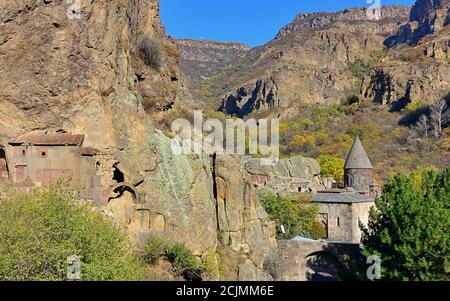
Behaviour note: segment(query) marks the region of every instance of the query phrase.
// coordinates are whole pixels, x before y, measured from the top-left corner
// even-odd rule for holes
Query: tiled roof
[[[357,136],[350,152],[347,158],[345,165],[345,169],[373,169],[373,167],[363,146],[358,136]]]
[[[373,202],[375,198],[357,193],[319,193],[313,196],[313,202],[322,203],[362,203]]]
[[[80,134],[71,134],[61,130],[52,132],[43,130],[37,130],[25,134],[15,138],[8,142],[12,145],[19,145],[28,144],[35,145],[58,146],[68,145],[71,146],[81,146],[84,140],[84,135]]]

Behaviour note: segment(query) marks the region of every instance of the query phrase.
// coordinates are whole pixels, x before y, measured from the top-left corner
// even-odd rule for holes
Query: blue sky
[[[337,11],[352,7],[368,7],[366,0],[160,0],[161,16],[168,34],[176,38],[200,38],[219,41],[232,41],[241,42],[250,46],[261,45],[272,39],[281,27],[291,22],[298,13],[305,12],[328,11]],[[415,0],[381,0],[382,5],[411,5]]]

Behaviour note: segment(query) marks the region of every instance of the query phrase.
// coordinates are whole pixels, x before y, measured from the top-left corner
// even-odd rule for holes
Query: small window
[[[337,226],[340,227],[340,217],[337,217]]]
[[[24,150],[22,150],[22,156],[25,156],[26,155],[26,151]]]
[[[48,155],[46,151],[42,151],[41,153],[41,157],[44,158],[46,158]]]

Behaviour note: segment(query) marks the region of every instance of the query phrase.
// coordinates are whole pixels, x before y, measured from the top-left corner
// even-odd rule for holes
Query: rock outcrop
[[[264,262],[276,245],[274,230],[246,181],[236,162],[213,163],[209,157],[174,156],[170,149],[170,140],[155,128],[154,115],[161,117],[174,115],[174,106],[188,107],[192,104],[177,65],[179,55],[177,46],[166,36],[159,18],[158,0],[94,1],[81,1],[80,18],[71,18],[79,12],[61,0],[28,0],[18,1],[6,0],[0,2],[0,103],[0,144],[6,144],[11,137],[36,129],[63,128],[73,133],[85,134],[84,145],[101,150],[102,181],[113,181],[114,173],[120,173],[121,181],[134,184],[141,201],[138,205],[126,193],[104,205],[104,210],[133,233],[161,235],[169,240],[182,242],[198,256],[219,252],[226,249],[227,256],[238,259],[226,263],[227,279],[271,279],[264,269]],[[142,57],[141,44],[145,37],[160,45],[160,67],[149,66]],[[219,242],[221,230],[226,234],[223,248]],[[145,109],[143,105],[149,102],[156,104]]]
[[[367,75],[363,82],[361,93],[362,99],[390,105],[395,109],[401,109],[407,104],[413,102],[432,102],[448,96],[450,89],[450,67],[449,63],[450,29],[449,23],[450,17],[450,1],[417,0],[412,9],[409,20],[397,33],[386,40],[385,44],[391,47],[385,60]]]
[[[220,251],[223,260],[228,260],[233,263],[228,266],[236,267],[230,274],[238,274],[240,280],[271,280],[270,269],[268,267],[272,265],[276,255],[277,245],[275,237],[275,223],[269,219],[267,214],[256,198],[256,190],[248,179],[244,169],[244,161],[242,157],[219,156],[214,159],[214,171],[217,206],[217,222],[221,244],[225,247]]]
[[[279,160],[275,165],[263,165],[260,159],[248,159],[245,163],[245,169],[251,182],[261,191],[273,193],[303,193],[316,192],[326,188],[320,176],[320,166],[317,160],[311,158],[297,157],[291,157],[293,158]]]
[[[397,34],[386,40],[385,44],[390,47],[403,43],[407,43],[411,45],[415,45],[423,38],[428,35],[440,32],[444,27],[450,24],[450,19],[449,14],[450,4],[450,0],[417,0],[411,9],[409,22],[402,26]]]
[[[350,69],[351,64],[359,60],[366,62],[383,51],[383,41],[396,32],[402,22],[406,22],[409,11],[409,7],[382,7],[382,19],[377,21],[368,19],[365,9],[350,9],[336,13],[301,14],[293,22],[282,29],[274,40],[263,46],[254,48],[237,64],[229,68],[212,80],[209,86],[214,96],[221,99],[220,110],[227,114],[233,114],[243,117],[255,112],[278,108],[284,112],[306,104],[325,104],[339,101],[358,88],[355,78]]]

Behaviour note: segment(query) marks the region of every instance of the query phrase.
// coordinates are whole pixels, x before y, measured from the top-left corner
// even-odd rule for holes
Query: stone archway
[[[339,281],[346,270],[345,267],[337,257],[326,251],[319,251],[312,253],[305,257],[306,265],[306,275],[308,280],[313,281]]]

